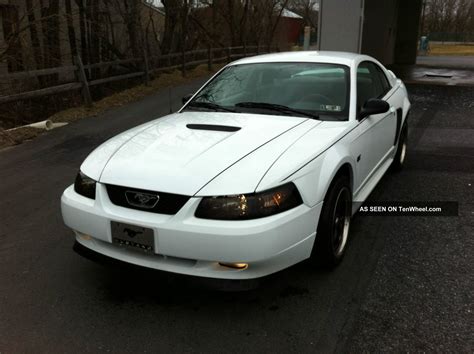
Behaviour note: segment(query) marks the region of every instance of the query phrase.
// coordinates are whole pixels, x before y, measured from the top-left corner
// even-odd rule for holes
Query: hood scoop
[[[234,132],[238,131],[242,128],[241,127],[229,126],[224,125],[204,124],[187,124],[186,126],[188,129],[199,130],[217,131],[230,132]]]

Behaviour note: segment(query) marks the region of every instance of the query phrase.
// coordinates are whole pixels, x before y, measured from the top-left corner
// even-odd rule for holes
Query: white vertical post
[[[303,50],[307,51],[308,50],[309,50],[310,37],[311,29],[309,26],[305,26],[304,29],[304,39]]]
[[[365,4],[364,0],[360,0],[361,2],[360,1],[359,28],[358,48],[358,53],[361,53],[362,45],[364,20]]]
[[[320,50],[321,50],[321,41],[322,23],[322,18],[323,0],[319,0],[318,17],[317,39],[317,49]]]

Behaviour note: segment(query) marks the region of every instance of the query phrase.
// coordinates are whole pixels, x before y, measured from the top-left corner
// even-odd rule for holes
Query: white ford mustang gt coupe
[[[109,140],[94,150],[83,163],[74,183],[63,192],[61,203],[63,222],[75,232],[75,249],[83,254],[88,253],[160,270],[211,278],[246,279],[261,277],[278,271],[310,257],[322,265],[333,267],[341,261],[346,248],[351,217],[377,184],[387,170],[401,168],[405,160],[407,139],[407,116],[411,106],[403,82],[373,58],[359,54],[336,52],[292,52],[265,55],[239,60],[224,67],[195,94],[186,98],[180,111],[131,129]]]

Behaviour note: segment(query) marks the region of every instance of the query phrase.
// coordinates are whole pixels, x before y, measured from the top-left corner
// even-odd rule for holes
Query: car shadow
[[[105,302],[121,305],[129,303],[138,303],[168,306],[185,306],[194,309],[203,306],[211,306],[245,304],[267,304],[270,311],[278,310],[280,302],[290,299],[310,296],[321,297],[332,288],[342,286],[335,283],[335,279],[344,278],[350,270],[350,264],[343,263],[335,269],[331,270],[319,268],[310,261],[306,260],[286,269],[262,278],[247,280],[227,280],[196,277],[143,268],[123,263],[118,264],[91,264],[95,269],[88,274],[99,278],[100,292]],[[360,230],[356,217],[353,223],[354,230]],[[348,243],[349,250],[353,243],[358,241],[353,236]],[[353,263],[352,256],[348,254],[348,263]]]

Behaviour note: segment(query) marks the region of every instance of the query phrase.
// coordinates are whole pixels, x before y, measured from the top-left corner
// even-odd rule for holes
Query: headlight
[[[230,196],[208,197],[203,198],[196,211],[195,216],[199,218],[226,220],[243,220],[264,217],[282,212],[290,209],[302,204],[302,199],[296,187],[293,183],[289,183],[260,193],[245,194]]]
[[[96,183],[96,181],[88,177],[80,171],[77,175],[75,180],[74,187],[75,192],[83,196],[88,198],[95,199]]]

